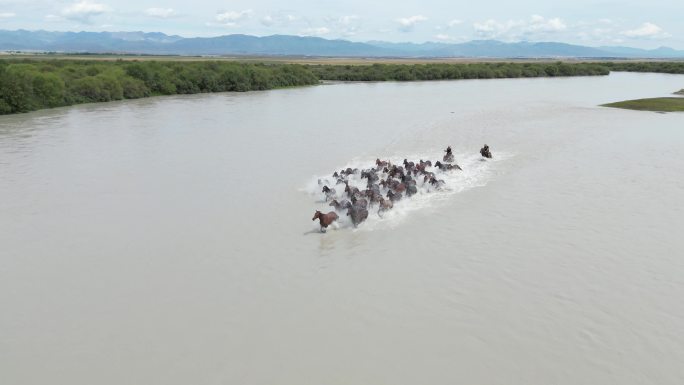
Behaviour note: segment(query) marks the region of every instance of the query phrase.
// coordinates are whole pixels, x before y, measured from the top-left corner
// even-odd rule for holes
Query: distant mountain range
[[[684,51],[666,47],[650,50],[626,47],[591,47],[553,42],[526,42],[508,43],[492,40],[479,40],[462,43],[393,43],[378,41],[360,42],[285,35],[276,35],[261,37],[239,34],[202,38],[188,38],[160,33],[128,32],[59,32],[18,30],[14,31],[0,30],[0,51],[30,51],[72,53],[115,53],[165,55],[260,55],[350,57],[460,57],[485,58],[684,58]]]

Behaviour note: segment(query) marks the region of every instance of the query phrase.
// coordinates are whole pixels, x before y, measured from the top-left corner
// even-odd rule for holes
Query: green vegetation
[[[0,115],[75,104],[139,98],[156,95],[189,94],[212,92],[263,90],[317,84],[321,80],[346,81],[402,81],[539,77],[608,75],[612,71],[652,72],[684,74],[684,62],[607,62],[585,63],[559,62],[513,62],[453,63],[435,62],[416,64],[379,63],[369,64],[296,64],[281,62],[262,63],[253,61],[193,60],[90,60],[10,58],[0,60]]]
[[[346,81],[409,81],[432,80],[477,79],[506,78],[537,77],[609,75],[609,71],[605,66],[591,63],[565,63],[561,62],[551,63],[502,63],[495,63],[441,64],[443,63],[406,65],[398,64],[346,65],[315,65],[309,66],[320,79]]]
[[[277,88],[318,84],[318,78],[304,66],[276,64],[271,65],[228,62],[154,62],[112,61],[108,62],[52,60],[0,60],[0,114],[20,113],[40,109],[84,103],[140,98],[155,95],[188,94],[212,92],[263,90]]]
[[[684,74],[684,61],[672,62],[665,62],[655,61],[653,62],[611,62],[601,63],[601,65],[605,66],[611,71],[638,72],[665,73],[674,74]]]
[[[661,112],[684,112],[684,98],[678,97],[665,97],[661,98],[655,98],[631,100],[607,104],[602,106],[608,107],[638,110]]]

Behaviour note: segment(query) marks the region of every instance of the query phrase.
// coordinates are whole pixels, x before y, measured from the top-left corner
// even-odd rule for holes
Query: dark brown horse
[[[492,158],[492,154],[491,153],[488,145],[486,143],[483,148],[480,151],[480,153],[483,157],[488,158]]]
[[[329,206],[334,207],[335,210],[338,211],[342,211],[342,209],[346,208],[352,204],[347,200],[345,199],[340,202],[339,202],[335,199],[334,199],[330,202]]]
[[[368,218],[368,211],[364,207],[358,206],[352,206],[348,208],[347,216],[351,217],[352,224],[356,227],[362,222]]]
[[[444,187],[445,185],[445,181],[441,179],[437,180],[434,176],[430,178],[429,183],[431,185],[437,188],[438,190]]]
[[[326,200],[330,200],[334,198],[336,192],[335,189],[329,188],[327,185],[322,188],[322,192],[325,194],[326,198]]]
[[[364,198],[360,198],[360,199],[355,196],[352,196],[351,201],[354,206],[357,206],[365,208],[368,206],[368,200]]]
[[[322,232],[331,224],[338,219],[338,215],[334,212],[330,212],[326,214],[324,214],[321,212],[317,210],[314,215],[312,219],[312,221],[318,219],[320,224],[321,230]]]
[[[386,195],[390,200],[390,201],[394,202],[398,201],[402,199],[402,194],[400,193],[394,193],[392,190],[388,191]]]
[[[345,182],[345,191],[348,195],[350,198],[359,193],[360,192],[358,188],[352,186],[350,187],[348,183],[349,182]]]
[[[438,167],[440,170],[445,171],[449,171],[455,169],[462,170],[461,167],[456,164],[443,164],[438,161],[435,163],[435,167]]]

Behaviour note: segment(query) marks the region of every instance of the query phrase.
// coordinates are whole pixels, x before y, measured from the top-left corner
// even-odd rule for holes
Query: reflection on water
[[[681,87],[683,76],[648,74],[615,74],[599,78],[485,80],[445,82],[346,84],[252,93],[179,96],[57,109],[0,118],[0,372],[9,383],[133,383],[348,384],[485,383],[489,384],[682,383],[684,362],[682,254],[684,147],[683,115],[646,113],[599,108],[597,104],[641,97],[664,96]],[[344,227],[321,234],[311,218],[314,210],[327,208],[308,193],[309,182],[340,167],[377,158],[439,156],[446,144],[467,161],[486,142],[498,160],[470,179],[454,179],[453,192],[418,202],[399,219],[370,221],[356,230]],[[480,170],[478,163],[469,162],[466,173]]]

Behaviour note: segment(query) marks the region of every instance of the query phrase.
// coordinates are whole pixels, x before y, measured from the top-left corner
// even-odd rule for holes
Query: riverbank
[[[10,59],[0,59],[0,115],[26,112],[49,108],[96,102],[143,98],[149,96],[222,92],[239,92],[314,85],[324,81],[410,81],[547,77],[588,76],[602,76],[614,71],[675,73],[684,74],[684,62],[510,62],[395,64],[376,63],[368,65],[270,63],[218,61],[93,60],[39,59]]]
[[[604,107],[618,108],[635,110],[659,112],[684,112],[684,98],[680,97],[664,97],[660,98],[652,98],[623,101],[614,103],[604,104]]]

